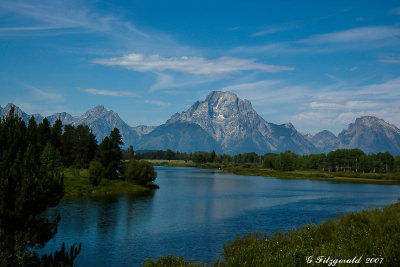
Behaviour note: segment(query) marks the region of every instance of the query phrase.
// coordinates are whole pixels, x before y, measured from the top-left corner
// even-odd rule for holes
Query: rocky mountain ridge
[[[337,136],[326,130],[320,132],[315,135],[299,133],[291,123],[279,125],[265,121],[253,108],[249,101],[240,99],[234,94],[230,92],[212,91],[204,101],[197,101],[186,111],[174,114],[165,124],[158,126],[143,126],[131,127],[122,120],[117,113],[102,106],[94,107],[81,116],[73,116],[65,112],[56,114],[46,117],[52,124],[59,118],[65,124],[77,125],[82,124],[88,125],[96,136],[99,143],[115,127],[120,130],[125,146],[133,145],[136,150],[153,149],[170,149],[183,152],[208,151],[214,150],[219,153],[225,153],[234,154],[248,152],[255,152],[261,154],[270,152],[277,153],[289,150],[299,154],[324,153],[340,148],[359,148],[368,153],[375,153],[388,151],[394,155],[400,154],[400,130],[395,126],[373,116],[366,116],[358,118]],[[16,113],[27,123],[31,117],[16,106]],[[8,104],[5,108],[0,107],[0,115],[3,116],[7,114],[12,104]],[[36,121],[40,122],[44,118],[39,114],[34,114]]]

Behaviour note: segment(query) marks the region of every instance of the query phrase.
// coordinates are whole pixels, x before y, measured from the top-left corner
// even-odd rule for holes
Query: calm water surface
[[[171,253],[177,256],[184,255],[186,259],[210,263],[222,253],[223,245],[233,239],[235,235],[255,230],[267,232],[290,229],[310,222],[317,223],[328,218],[334,218],[338,215],[371,207],[382,206],[394,203],[400,196],[400,186],[371,185],[363,184],[342,184],[323,181],[303,180],[291,180],[227,174],[218,171],[188,168],[157,167],[158,177],[156,181],[160,186],[159,190],[146,194],[112,197],[82,198],[63,200],[60,205],[48,213],[57,212],[61,215],[57,236],[47,244],[44,252],[59,249],[63,241],[67,246],[82,242],[82,250],[75,262],[77,266],[139,266],[148,257],[154,258]]]

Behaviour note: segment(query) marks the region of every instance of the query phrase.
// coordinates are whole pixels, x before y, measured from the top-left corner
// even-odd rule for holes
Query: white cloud
[[[24,86],[32,90],[30,98],[35,100],[36,101],[58,102],[62,102],[66,100],[65,99],[64,96],[60,93],[53,90],[49,91],[50,90],[43,90],[36,87],[28,84],[22,83]]]
[[[296,103],[300,102],[310,93],[308,89],[304,86],[296,85],[288,85],[287,82],[279,80],[263,80],[255,82],[249,83],[244,83],[233,85],[228,86],[219,90],[226,91],[231,91],[237,93],[240,97],[245,98],[252,102],[253,104],[267,106],[271,105],[286,104],[296,102]]]
[[[238,94],[239,98],[244,98],[250,100],[259,114],[267,120],[273,120],[272,122],[279,123],[292,122],[298,130],[315,133],[321,130],[326,129],[338,133],[358,117],[366,115],[376,116],[384,119],[388,122],[396,125],[400,125],[400,119],[398,115],[400,112],[400,78],[391,79],[383,82],[365,85],[354,84],[334,76],[328,76],[334,80],[334,84],[326,86],[308,85],[294,85],[282,80],[266,80],[250,83],[241,83],[234,85],[224,87],[220,90],[232,91]]]
[[[400,29],[396,27],[384,26],[373,26],[369,27],[354,28],[342,31],[334,32],[311,36],[311,37],[298,41],[300,43],[314,44],[333,43],[363,42],[368,41],[375,41],[400,36]]]
[[[385,57],[379,60],[378,61],[378,62],[387,63],[400,64],[400,57],[398,56],[388,56],[390,57]]]
[[[188,51],[189,49],[178,44],[166,34],[154,31],[150,33],[142,31],[139,27],[125,17],[123,12],[117,13],[112,13],[97,9],[93,2],[87,1],[62,1],[40,0],[35,1],[23,0],[21,1],[5,0],[0,2],[0,12],[23,19],[29,22],[24,25],[18,24],[5,27],[0,27],[0,36],[41,36],[71,34],[94,34],[104,36],[110,40],[118,47],[130,47],[134,46],[141,50],[163,47],[164,51],[168,51],[178,49],[181,51]],[[80,49],[85,50],[85,48]]]
[[[155,100],[146,100],[145,102],[146,104],[150,104],[160,106],[166,106],[170,104],[171,103]]]
[[[291,67],[274,65],[268,65],[260,63],[256,63],[254,59],[245,59],[229,57],[222,57],[215,59],[208,59],[200,57],[189,57],[185,56],[179,57],[163,57],[159,55],[154,55],[148,56],[141,54],[130,54],[125,56],[105,59],[96,59],[92,62],[99,64],[109,66],[120,66],[132,70],[142,72],[156,72],[169,71],[185,73],[189,73],[195,75],[204,75],[215,76],[235,73],[243,71],[255,70],[267,72],[277,72],[291,70],[295,69]]]
[[[79,89],[82,91],[95,95],[104,95],[108,96],[125,97],[139,97],[139,95],[135,93],[131,92],[121,91],[116,91],[97,89],[92,88],[88,88],[86,89]]]
[[[381,105],[377,102],[367,101],[348,101],[344,103],[321,102],[318,102],[314,101],[309,104],[310,108],[314,109],[323,110],[335,110],[339,111],[346,110],[351,110],[370,109],[379,108],[380,106]]]
[[[302,105],[298,110],[296,115],[290,115],[286,118],[291,121],[296,125],[301,125],[303,129],[312,128],[316,128],[315,121],[321,126],[318,130],[327,127],[337,133],[358,117],[366,115],[376,116],[398,126],[400,125],[400,119],[398,115],[400,112],[400,78],[395,78],[384,82],[361,86],[352,86],[348,84],[344,85],[338,90],[333,87],[328,90],[316,91],[308,101],[305,101],[306,105]]]
[[[192,87],[212,82],[216,80],[216,77],[207,77],[206,80],[204,76],[195,76],[186,74],[180,75],[172,75],[161,72],[156,72],[157,80],[155,84],[151,86],[150,91],[151,92],[167,89],[176,88],[182,88],[182,90],[187,90]]]
[[[269,57],[285,55],[286,56],[291,54],[296,55],[301,55],[338,52],[343,51],[353,51],[357,52],[377,49],[381,49],[383,47],[398,47],[400,43],[399,39],[400,35],[400,28],[397,26],[372,26],[368,27],[353,28],[341,31],[320,34],[310,36],[304,39],[282,42],[277,42],[267,43],[260,45],[250,45],[240,46],[233,48],[228,51],[231,54],[245,54],[249,55],[268,54]]]
[[[282,81],[276,80],[261,80],[263,81],[259,81],[250,83],[244,83],[228,86],[221,89],[223,91],[240,91],[244,90],[247,91],[261,89],[265,89],[269,87],[277,84],[281,82]]]
[[[289,29],[288,27],[280,26],[271,26],[273,27],[268,27],[254,33],[249,36],[252,37],[259,37],[268,35],[273,34],[278,32],[282,32],[287,30]]]
[[[392,8],[391,13],[398,15],[400,15],[400,7],[398,7],[393,9]]]

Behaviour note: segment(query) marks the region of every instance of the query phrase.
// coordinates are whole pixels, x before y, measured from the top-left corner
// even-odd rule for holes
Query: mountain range
[[[234,154],[248,152],[255,152],[261,154],[272,152],[277,153],[290,150],[298,154],[325,153],[340,148],[358,148],[367,153],[389,152],[395,155],[400,154],[400,130],[395,126],[373,116],[365,116],[358,118],[337,136],[326,130],[320,132],[314,135],[299,133],[291,123],[283,124],[275,124],[264,120],[253,108],[249,101],[240,99],[232,92],[212,91],[204,101],[197,101],[186,111],[175,114],[161,126],[142,126],[131,127],[122,120],[117,113],[102,106],[98,106],[91,109],[81,116],[73,116],[65,112],[45,117],[53,124],[59,118],[64,125],[69,124],[76,125],[83,124],[88,125],[96,136],[99,143],[114,127],[119,129],[126,147],[132,145],[137,150],[169,149],[182,152],[209,151],[214,150],[218,153]],[[27,123],[32,115],[38,123],[45,118],[39,114],[28,115],[16,106],[15,112]],[[5,116],[13,104],[9,104],[5,107],[0,107],[0,115]]]

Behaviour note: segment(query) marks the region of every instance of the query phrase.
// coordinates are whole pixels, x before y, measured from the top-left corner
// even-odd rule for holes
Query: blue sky
[[[326,128],[336,134],[361,115],[374,115],[400,127],[400,3],[395,1],[196,1],[111,1],[30,1],[0,0],[0,106],[13,102],[28,113],[47,115],[63,111],[78,115],[99,104],[115,111],[130,125],[161,125],[174,113],[184,111],[197,100],[203,100],[211,90],[232,91],[240,97],[251,101],[256,111],[267,121],[280,124],[291,121],[299,131],[315,133]]]

